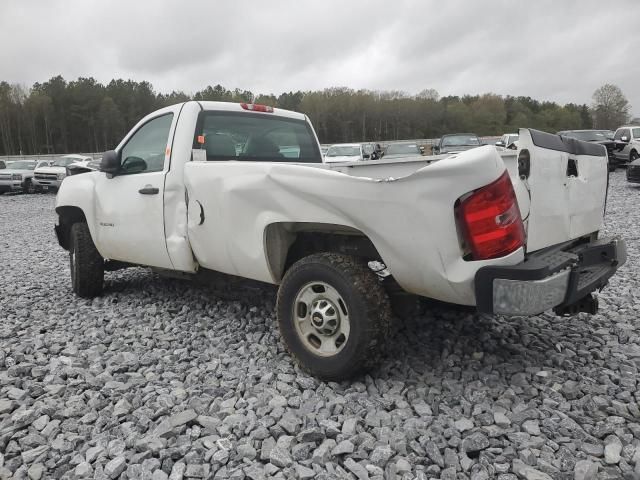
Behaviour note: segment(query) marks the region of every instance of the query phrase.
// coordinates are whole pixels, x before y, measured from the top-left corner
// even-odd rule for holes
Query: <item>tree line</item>
[[[596,122],[600,128],[615,128],[622,117],[607,113],[610,106],[597,105],[594,93],[594,105],[560,104],[522,96],[516,97],[491,94],[440,97],[434,89],[428,89],[414,95],[399,91],[377,91],[330,88],[318,91],[285,92],[279,95],[255,94],[248,90],[228,89],[220,85],[209,86],[191,95],[178,91],[158,94],[149,82],[115,79],[104,85],[92,78],[82,78],[67,82],[61,75],[42,83],[35,83],[31,88],[0,81],[0,155],[87,152],[98,152],[114,148],[130,128],[143,116],[159,108],[192,99],[260,103],[305,113],[311,118],[321,142],[327,143],[426,138],[435,138],[445,133],[472,132],[482,136],[492,136],[514,131],[523,126],[552,132],[569,129],[592,128]],[[628,117],[628,103],[620,91],[623,99],[622,107],[618,97],[613,108],[625,108],[623,116]]]

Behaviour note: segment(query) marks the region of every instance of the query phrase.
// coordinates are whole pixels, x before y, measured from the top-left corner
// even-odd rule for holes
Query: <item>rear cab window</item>
[[[192,148],[205,151],[207,161],[222,161],[226,160],[306,163],[322,163],[322,158],[313,133],[308,122],[266,113],[253,113],[218,111],[202,111],[199,116]]]

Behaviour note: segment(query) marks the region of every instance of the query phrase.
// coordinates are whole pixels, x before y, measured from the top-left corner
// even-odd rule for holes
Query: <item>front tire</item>
[[[367,266],[366,262],[352,256],[330,253],[319,253],[301,259],[288,270],[278,291],[277,312],[280,331],[287,348],[305,370],[324,380],[337,381],[348,379],[369,370],[379,362],[385,344],[388,340],[391,321],[391,311],[389,299],[378,278]]]
[[[92,298],[101,294],[103,288],[104,272],[104,261],[97,250],[93,242],[87,223],[76,223],[71,226],[70,259],[70,265],[72,285],[73,290],[78,296],[86,298]]]
[[[630,162],[632,162],[640,158],[640,156],[637,151],[633,150],[630,153]]]

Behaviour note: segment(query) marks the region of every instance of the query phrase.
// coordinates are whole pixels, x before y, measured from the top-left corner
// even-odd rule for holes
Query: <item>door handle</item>
[[[140,189],[139,192],[140,194],[149,195],[154,195],[159,193],[159,188],[153,187],[150,185],[146,185],[145,187]]]

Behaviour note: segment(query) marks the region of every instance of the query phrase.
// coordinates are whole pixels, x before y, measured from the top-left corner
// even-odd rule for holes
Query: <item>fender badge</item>
[[[102,226],[109,227],[114,227],[114,225],[115,224],[111,223],[100,222],[101,227]]]

